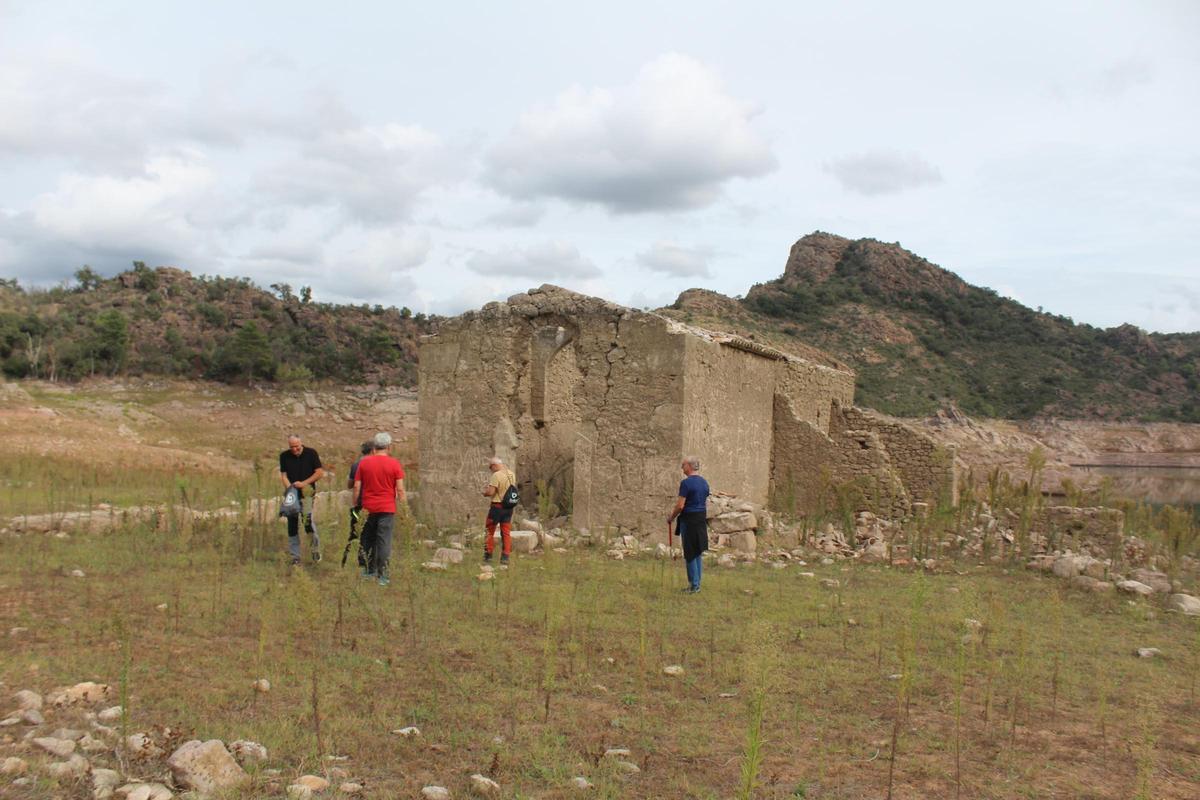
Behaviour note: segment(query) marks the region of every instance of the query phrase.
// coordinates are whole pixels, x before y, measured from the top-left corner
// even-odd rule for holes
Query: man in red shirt
[[[397,504],[407,502],[403,483],[404,473],[401,463],[387,454],[393,439],[387,432],[379,432],[373,439],[374,452],[362,458],[358,464],[354,484],[354,506],[360,506],[369,513],[361,534],[361,545],[366,554],[366,566],[363,573],[364,577],[377,579],[380,586],[388,586],[387,566],[390,556]]]

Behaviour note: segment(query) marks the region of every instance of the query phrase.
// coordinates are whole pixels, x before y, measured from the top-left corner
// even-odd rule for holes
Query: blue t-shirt
[[[683,479],[680,484],[678,496],[685,498],[683,512],[701,512],[706,510],[706,502],[710,492],[709,486],[706,480],[698,474],[693,474]]]

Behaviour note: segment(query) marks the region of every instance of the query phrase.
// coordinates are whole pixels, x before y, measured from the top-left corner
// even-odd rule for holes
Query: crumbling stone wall
[[[1030,520],[1030,532],[1043,539],[1054,549],[1088,553],[1099,556],[1111,555],[1115,550],[1120,548],[1124,539],[1124,513],[1119,509],[1103,507],[1092,507],[1048,506],[1040,509]]]
[[[783,495],[796,511],[834,507],[831,490],[852,483],[861,495],[861,509],[895,517],[907,515],[912,500],[936,493],[944,483],[931,442],[915,431],[852,408],[854,373],[789,356],[756,342],[693,328],[652,313],[637,311],[547,285],[448,321],[422,343],[420,361],[420,508],[438,524],[480,525],[488,507],[480,492],[487,478],[486,460],[496,453],[517,472],[524,505],[532,511],[541,499],[558,511],[570,511],[575,527],[612,533],[658,534],[680,478],[679,462],[687,454],[697,455],[712,489],[760,506]]]
[[[890,465],[897,473],[911,501],[935,505],[944,499],[952,503],[957,503],[958,485],[954,451],[941,447],[929,436],[899,421],[869,410],[851,406],[842,407],[839,419],[849,429],[874,432],[887,452]]]

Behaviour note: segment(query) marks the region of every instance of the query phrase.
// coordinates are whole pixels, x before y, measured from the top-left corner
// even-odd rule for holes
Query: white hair
[[[373,439],[375,449],[387,449],[392,443],[392,438],[390,434],[386,432],[378,432]]]
[[[701,464],[700,459],[695,456],[688,456],[683,460],[694,470],[699,471]]]
[[[489,465],[503,465],[503,461],[498,457],[494,456],[488,460]]]

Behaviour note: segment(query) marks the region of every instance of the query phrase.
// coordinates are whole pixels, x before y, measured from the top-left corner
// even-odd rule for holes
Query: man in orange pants
[[[486,530],[484,562],[491,561],[495,546],[494,537],[496,527],[499,526],[502,540],[501,564],[507,564],[511,551],[511,521],[514,507],[504,505],[510,488],[516,484],[515,474],[505,466],[500,458],[494,457],[489,460],[489,469],[492,473],[488,483],[484,486],[482,494],[491,501],[485,524]]]

